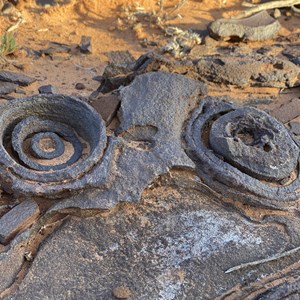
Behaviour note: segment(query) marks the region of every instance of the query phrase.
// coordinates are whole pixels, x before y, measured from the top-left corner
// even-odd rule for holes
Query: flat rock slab
[[[209,33],[212,37],[220,39],[237,39],[247,41],[260,41],[272,38],[276,36],[281,27],[279,22],[268,14],[267,11],[263,11],[247,18],[241,19],[219,19],[211,23],[208,27]]]
[[[201,79],[219,84],[236,85],[240,87],[253,86],[272,87],[276,87],[280,88],[298,86],[300,82],[298,79],[300,68],[286,60],[258,54],[254,55],[233,54],[228,56],[220,55],[212,55],[203,57],[196,62],[196,70]]]
[[[279,107],[274,109],[271,113],[272,116],[276,118],[283,123],[286,123],[300,116],[300,98],[295,98],[290,101],[286,103],[285,103]]]
[[[0,80],[3,81],[12,82],[19,85],[24,86],[26,86],[36,81],[36,79],[23,74],[14,72],[6,71],[0,71]]]
[[[17,88],[18,86],[19,85],[12,82],[6,82],[0,81],[0,94],[4,94],[4,95],[14,92]]]
[[[35,201],[31,200],[27,200],[22,202],[13,208],[3,216],[1,217],[0,222],[0,243],[5,244],[19,232],[32,224],[36,220],[39,215],[39,208]]]
[[[141,205],[124,204],[107,217],[72,220],[68,221],[43,243],[29,271],[17,290],[4,299],[24,300],[43,299],[88,299],[115,299],[113,295],[122,287],[126,287],[126,295],[131,294],[131,299],[212,299],[238,283],[251,281],[270,273],[282,266],[276,262],[246,269],[236,273],[225,274],[225,270],[242,262],[255,260],[278,253],[290,246],[289,238],[280,223],[260,224],[243,217],[236,211],[217,203],[215,199],[200,192],[163,187],[157,189],[144,198]]]

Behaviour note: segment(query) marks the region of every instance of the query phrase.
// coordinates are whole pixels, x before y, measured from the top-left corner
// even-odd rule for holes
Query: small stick
[[[13,31],[18,28],[20,24],[21,24],[25,21],[23,17],[21,16],[20,16],[15,24],[9,27],[6,31],[7,33]]]
[[[236,15],[232,16],[232,18],[237,19],[253,15],[253,14],[264,10],[278,8],[286,7],[290,7],[295,5],[300,4],[300,0],[280,0],[276,1],[272,1],[256,5]]]
[[[226,274],[236,271],[249,266],[253,266],[276,260],[293,254],[299,251],[300,249],[300,247],[296,247],[296,248],[286,251],[276,255],[272,256],[271,257],[256,261],[251,261],[253,262],[246,263],[230,268],[225,271]]]
[[[171,15],[180,9],[187,1],[188,0],[181,0],[172,10],[167,13],[169,15]]]

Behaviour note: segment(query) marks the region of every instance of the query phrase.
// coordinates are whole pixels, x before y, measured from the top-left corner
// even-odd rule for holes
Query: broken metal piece
[[[32,224],[37,218],[39,214],[39,208],[35,201],[31,200],[25,200],[13,208],[3,216],[0,220],[0,243],[5,244],[11,239],[19,232]]]
[[[296,200],[300,198],[300,173],[298,169],[299,161],[299,147],[294,141],[285,127],[273,118],[265,113],[254,109],[241,109],[228,102],[222,101],[227,99],[207,97],[194,112],[188,123],[185,136],[188,144],[188,152],[190,156],[196,163],[199,176],[203,182],[216,191],[221,194],[246,203],[264,207],[288,209],[296,204]],[[286,185],[269,181],[279,179],[289,174]],[[252,122],[244,121],[247,113],[251,116]],[[284,164],[284,160],[290,160],[288,166]],[[246,139],[245,135],[250,135],[250,142]],[[240,147],[233,147],[234,143],[238,143]],[[276,147],[283,147],[283,153]],[[263,145],[269,145],[266,150]],[[272,168],[275,169],[272,175]]]
[[[267,11],[262,11],[250,17],[242,19],[219,19],[211,23],[208,27],[209,33],[213,38],[220,39],[237,39],[245,41],[247,40],[252,41],[260,41],[272,38],[277,34],[281,27],[279,22],[268,14]]]

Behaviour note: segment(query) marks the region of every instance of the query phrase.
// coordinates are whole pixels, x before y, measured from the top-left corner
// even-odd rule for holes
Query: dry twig
[[[232,273],[230,272],[236,271],[249,266],[255,266],[261,264],[279,259],[293,254],[299,251],[300,249],[300,247],[296,247],[296,248],[289,250],[273,256],[264,259],[246,263],[230,268],[224,272],[227,273]]]
[[[287,7],[291,7],[295,5],[300,4],[300,0],[281,0],[277,1],[272,1],[260,4],[254,5],[252,6],[250,3],[251,8],[248,9],[236,15],[232,16],[232,18],[237,19],[247,17],[252,15],[258,12],[265,10],[279,8]],[[244,6],[249,6],[249,3],[247,2],[243,3],[247,5]]]

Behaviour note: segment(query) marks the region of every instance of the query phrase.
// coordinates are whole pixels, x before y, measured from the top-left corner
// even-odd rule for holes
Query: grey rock
[[[49,42],[49,46],[47,49],[43,49],[38,51],[39,55],[49,55],[49,56],[53,55],[57,53],[69,53],[71,50],[70,46],[62,43],[56,42]]]
[[[126,86],[130,84],[136,76],[155,71],[161,71],[185,75],[185,76],[195,80],[207,82],[210,84],[219,84],[234,85],[240,87],[256,86],[284,88],[298,86],[300,83],[298,76],[300,72],[300,68],[294,64],[285,59],[281,59],[270,55],[263,55],[256,53],[249,54],[247,53],[237,53],[236,49],[227,47],[221,51],[223,54],[212,54],[203,56],[201,55],[197,56],[197,50],[191,53],[190,59],[182,61],[175,61],[154,52],[147,53],[138,58],[135,63],[121,64],[110,64],[105,68],[99,88],[93,94],[94,98],[100,93],[107,93],[117,89],[122,86]]]
[[[211,36],[215,38],[228,39],[238,39],[246,41],[260,41],[272,38],[276,36],[281,27],[279,22],[268,14],[267,11],[262,11],[252,16],[242,19],[219,19],[211,23],[208,27],[209,32]]]
[[[13,72],[7,71],[0,71],[0,80],[3,81],[11,82],[22,86],[26,86],[36,81],[36,79],[25,75],[20,73]]]
[[[172,74],[158,71],[136,76],[128,86],[120,88],[118,98],[121,102],[119,113],[120,125],[114,134],[107,136],[100,116],[84,102],[62,95],[40,95],[2,105],[0,109],[2,140],[0,175],[1,188],[11,192],[17,198],[21,195],[31,196],[42,204],[53,203],[34,227],[18,236],[4,249],[0,247],[0,271],[11,266],[6,276],[0,280],[0,288],[2,292],[13,282],[22,266],[30,266],[22,281],[16,289],[5,295],[5,299],[113,299],[117,287],[127,287],[132,299],[214,299],[239,285],[246,286],[282,269],[298,260],[297,255],[226,274],[225,270],[240,264],[272,256],[299,245],[300,239],[300,230],[298,206],[300,175],[293,182],[283,185],[275,183],[269,184],[242,172],[215,154],[211,148],[198,142],[207,137],[202,131],[204,124],[206,131],[212,122],[236,108],[233,104],[221,101],[225,98],[214,98],[202,99],[207,90],[203,83],[178,74]],[[8,157],[13,132],[18,133],[16,140],[23,140],[21,135],[26,136],[27,122],[35,128],[33,144],[40,140],[40,124],[50,126],[54,123],[67,125],[87,141],[91,149],[97,149],[93,165],[85,164],[85,156],[81,157],[82,165],[74,163],[63,169],[44,172],[29,167],[15,157]],[[68,219],[38,247],[41,226],[54,222],[59,217],[70,213],[76,216]],[[33,261],[24,265],[23,255],[26,248],[18,248],[17,241],[26,239],[25,233],[33,235],[26,244],[39,248]],[[139,62],[140,72],[153,68],[157,61],[147,59]],[[90,215],[103,215],[85,220],[77,217]],[[180,69],[184,74],[184,68],[194,68],[193,64],[187,63]],[[16,176],[21,165],[27,171]],[[169,68],[174,71],[178,67],[174,65]],[[283,131],[281,123],[276,129]],[[43,122],[35,120],[42,116]],[[47,126],[46,135],[51,136]],[[26,146],[22,151],[28,154]],[[294,286],[287,284],[292,291]]]

